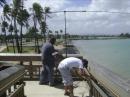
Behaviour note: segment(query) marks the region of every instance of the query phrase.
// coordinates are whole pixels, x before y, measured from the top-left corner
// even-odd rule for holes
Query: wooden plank
[[[31,60],[36,61],[41,61],[41,54],[10,54],[4,53],[0,53],[0,61],[33,61]]]
[[[96,92],[99,92],[101,96],[102,94],[102,97],[110,97],[99,87],[96,83],[95,84],[93,80],[92,83],[93,87],[98,91]],[[96,95],[95,97],[97,97]]]
[[[28,61],[41,61],[41,54],[21,54],[17,53],[13,54],[5,53],[0,53],[0,61],[25,61],[23,62]],[[74,57],[83,58],[80,54],[69,54],[66,56],[70,57]],[[65,56],[65,54],[62,55]]]

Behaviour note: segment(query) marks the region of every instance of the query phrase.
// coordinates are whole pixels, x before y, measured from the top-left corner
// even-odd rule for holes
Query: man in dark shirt
[[[42,50],[42,59],[43,69],[40,76],[40,83],[38,84],[48,84],[49,81],[49,85],[52,86],[54,85],[53,72],[55,71],[53,69],[55,65],[55,60],[54,55],[56,54],[57,50],[56,51],[53,45],[55,44],[56,40],[54,37],[52,37],[48,40],[50,41],[44,44],[46,45],[43,45]]]

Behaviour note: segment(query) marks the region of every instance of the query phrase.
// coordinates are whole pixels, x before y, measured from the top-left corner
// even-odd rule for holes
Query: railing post
[[[23,65],[23,61],[20,61],[20,65]]]
[[[8,93],[11,94],[11,86],[8,90]]]
[[[41,73],[40,69],[40,66],[39,66],[38,70],[38,74],[40,77],[40,71]]]
[[[30,68],[29,67],[30,79],[34,78],[33,77],[33,67],[32,62],[31,60],[29,65],[31,66],[29,66]]]
[[[91,80],[90,78],[89,85],[90,89],[89,92],[89,96],[92,97],[93,95],[93,87],[91,81]]]
[[[6,94],[6,92],[5,92],[1,95],[0,96],[1,97],[7,97]]]

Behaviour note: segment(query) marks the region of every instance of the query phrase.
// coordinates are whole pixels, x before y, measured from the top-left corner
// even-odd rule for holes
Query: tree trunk
[[[46,42],[46,36],[44,32],[44,42]],[[48,36],[48,38],[49,38],[49,37]]]
[[[9,52],[9,49],[7,40],[6,31],[6,27],[4,25],[4,34],[5,38],[3,39],[5,39],[5,43],[7,48],[7,52]],[[5,21],[5,15],[4,17],[4,23]]]
[[[15,37],[16,45],[18,53],[20,52],[19,40],[18,37],[17,30],[16,21],[16,17],[14,17],[14,27]]]
[[[22,31],[22,27],[23,27],[21,23],[21,27],[20,36],[20,52],[21,54],[23,50],[22,45],[22,35],[23,37]]]
[[[11,38],[12,36],[11,40],[13,45],[13,51],[15,54],[15,47],[14,42],[14,38],[12,34],[12,31],[11,33]]]
[[[7,39],[6,32],[6,28],[4,33],[5,37],[5,43],[7,48],[7,52],[9,52],[9,49]]]
[[[37,30],[36,25],[36,20],[34,15],[34,22],[35,34],[35,51],[38,53],[40,53],[39,42],[36,32],[36,28]]]

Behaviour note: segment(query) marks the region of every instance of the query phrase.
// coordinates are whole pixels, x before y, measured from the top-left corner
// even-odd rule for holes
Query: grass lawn
[[[35,47],[33,46],[23,46],[22,53],[35,53]],[[7,52],[7,49],[5,49],[0,53],[14,53],[13,46],[9,46],[9,52]],[[59,39],[58,38],[55,45],[62,45],[63,44],[63,40]],[[17,54],[17,48],[15,46],[15,51]],[[32,42],[31,44],[33,44]]]
[[[29,46],[31,47],[23,47],[23,53],[34,53],[35,51],[35,47]],[[14,53],[12,45],[10,48],[9,46],[9,52],[7,52],[7,49],[3,50],[2,53]],[[17,52],[16,46],[15,48],[15,52]]]

